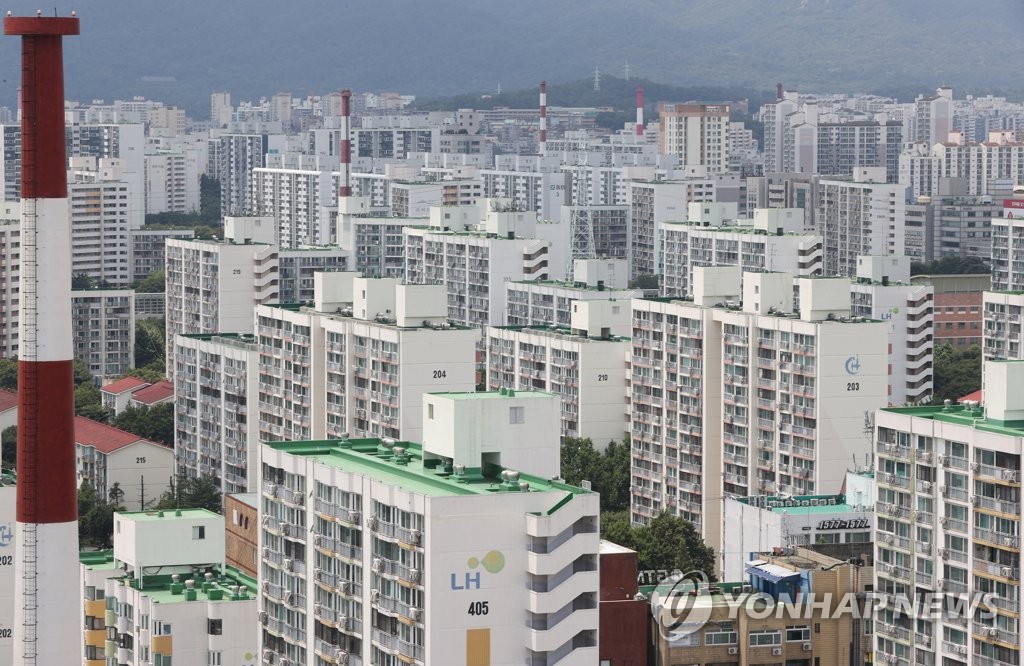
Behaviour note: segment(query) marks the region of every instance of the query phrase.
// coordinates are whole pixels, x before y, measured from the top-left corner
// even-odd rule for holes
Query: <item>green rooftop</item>
[[[467,468],[457,476],[450,461],[436,458],[424,459],[422,445],[418,443],[397,441],[385,445],[379,438],[363,439],[305,441],[301,442],[268,442],[271,448],[293,455],[306,457],[322,464],[336,467],[350,473],[358,474],[426,496],[439,496],[485,495],[495,493],[563,491],[572,494],[581,494],[590,492],[554,479],[546,479],[521,473],[515,482],[506,482],[500,477],[504,469],[497,465],[485,465],[481,468]],[[459,399],[494,399],[507,397],[496,392],[486,393],[455,393],[443,394]],[[528,398],[554,395],[541,392],[518,392],[514,395]],[[405,448],[405,455],[400,457],[395,454],[394,447]],[[525,483],[525,490],[519,486]]]
[[[882,411],[930,419],[936,421],[971,427],[979,431],[1014,437],[1024,437],[1024,420],[1010,420],[1004,421],[987,417],[983,407],[977,407],[958,404],[945,406],[893,407],[883,408]]]
[[[182,518],[223,518],[218,514],[205,509],[175,509],[177,510],[153,511],[123,512],[117,512],[119,516],[137,521],[148,521],[171,520]]]
[[[741,502],[748,505],[761,507],[771,511],[789,514],[806,515],[841,513],[862,510],[846,503],[846,496],[842,494],[836,495],[813,495],[786,497],[776,496],[760,496],[737,498]]]

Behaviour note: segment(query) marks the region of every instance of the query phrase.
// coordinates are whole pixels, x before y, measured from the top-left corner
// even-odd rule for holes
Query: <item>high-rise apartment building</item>
[[[724,173],[729,171],[729,147],[730,108],[728,104],[659,104],[659,153],[677,156],[685,166],[706,166],[709,173]]]
[[[4,124],[0,126],[0,201],[16,202],[20,200],[21,160],[21,130],[20,125]]]
[[[688,296],[692,291],[694,269],[699,266],[738,266],[744,271],[776,271],[804,277],[819,276],[825,272],[822,236],[804,230],[804,211],[800,209],[756,209],[752,220],[717,219],[709,220],[700,212],[710,204],[690,204],[690,213],[686,222],[669,222],[661,225],[662,256],[661,293],[665,296]]]
[[[686,220],[688,204],[692,202],[713,202],[715,198],[715,180],[706,178],[695,177],[673,181],[647,181],[635,180],[630,183],[630,277],[659,274],[662,270],[661,244],[659,230],[663,223]]]
[[[211,477],[217,481],[223,494],[253,492],[257,475],[258,413],[251,400],[257,393],[258,346],[253,335],[224,333],[209,335],[180,335],[175,338],[173,358],[168,360],[168,366],[173,365],[175,412],[175,471],[177,475],[191,478]]]
[[[268,139],[266,135],[252,134],[225,134],[208,140],[208,173],[219,180],[221,196],[221,214],[226,215],[241,215],[254,214],[255,204],[251,182],[253,170],[264,166],[264,160],[267,149]]]
[[[375,439],[264,443],[261,456],[260,619],[264,663],[460,664],[507,663],[592,664],[598,660],[598,496],[551,479],[558,474],[557,397],[542,392],[436,394],[425,396],[423,443]]]
[[[152,214],[168,212],[177,213],[194,213],[200,210],[200,159],[197,149],[185,149],[177,151],[163,150],[145,154],[145,214]]]
[[[516,280],[544,280],[564,277],[567,248],[545,240],[540,234],[556,226],[537,222],[535,213],[520,211],[503,200],[487,200],[483,203],[485,220],[480,224],[478,207],[436,208],[431,211],[430,226],[405,228],[406,283],[415,284],[445,284],[448,295],[448,318],[453,322],[468,326],[483,327],[502,322],[506,308],[505,283]]]
[[[889,405],[922,404],[930,400],[934,387],[933,351],[934,347],[934,289],[929,285],[910,284],[910,262],[907,257],[859,257],[856,279],[851,283],[851,315],[886,322],[889,327]]]
[[[72,275],[82,274],[114,286],[126,287],[131,283],[130,232],[142,226],[144,210],[134,206],[132,189],[135,185],[122,170],[123,164],[117,159],[97,161],[93,158],[72,158],[72,169],[68,174],[72,232]]]
[[[225,563],[224,517],[203,509],[186,509],[174,511],[121,512],[114,515],[114,551],[84,552],[81,557],[83,633],[83,666],[97,666],[111,662],[131,666],[158,664],[254,664],[259,662],[259,637],[253,626],[256,615],[257,581]]]
[[[134,291],[130,289],[72,290],[72,320],[73,346],[75,358],[82,360],[96,378],[114,378],[122,376],[135,366],[135,316]]]
[[[277,247],[272,245],[200,240],[167,239],[165,254],[167,359],[174,359],[174,337],[179,334],[208,334],[222,332],[253,333],[253,306],[259,303],[272,302],[278,298]],[[173,368],[168,365],[168,375],[173,381]]]
[[[441,286],[400,284],[396,279],[366,279],[351,273],[318,273],[319,287],[313,306],[295,304],[261,305],[255,310],[259,351],[257,401],[260,440],[267,441],[337,437],[344,433],[362,437],[368,436],[413,438],[421,435],[421,405],[424,392],[443,390],[464,391],[476,387],[475,348],[481,332],[448,323],[445,291]]]
[[[984,372],[984,406],[975,402],[945,406],[880,409],[876,414],[876,483],[877,487],[874,591],[894,597],[913,597],[914,593],[945,595],[944,612],[911,617],[902,609],[890,607],[874,619],[876,663],[940,663],[952,666],[1013,664],[1019,661],[1021,638],[1018,618],[1021,611],[1020,574],[1021,466],[1024,408],[1020,387],[1024,377],[1024,363],[987,361]],[[984,594],[986,608],[976,610],[972,601]]]
[[[168,239],[184,239],[189,240],[194,238],[194,229],[152,230],[143,228],[129,231],[130,248],[131,281],[136,282],[145,278],[153,273],[165,270],[165,244]]]
[[[625,260],[605,259],[575,260],[572,281],[511,281],[506,284],[506,302],[505,325],[512,327],[535,326],[565,328],[571,327],[572,306],[575,301],[627,301],[640,294],[639,290],[626,288],[628,277],[628,270]],[[612,326],[613,335],[629,335],[627,322],[625,327]]]
[[[852,276],[856,274],[857,257],[863,255],[905,256],[906,187],[898,184],[886,184],[884,170],[880,169],[859,169],[852,180],[835,180],[823,178],[818,182],[815,209],[815,230],[824,240],[825,276]]]
[[[572,327],[541,326],[491,327],[487,329],[487,362],[485,375],[488,389],[542,390],[557,394],[561,399],[561,434],[566,437],[589,437],[597,448],[603,448],[610,440],[621,441],[628,430],[628,406],[622,380],[626,376],[627,360],[631,347],[629,339],[612,334],[612,323],[629,321],[629,300],[616,303],[611,301],[583,301],[572,303]]]
[[[793,312],[793,278],[783,273],[746,273],[741,290],[739,268],[696,268],[693,300],[634,299],[630,386],[632,462],[632,521],[644,522],[666,510],[698,525],[709,543],[719,543],[722,495],[745,496],[777,492],[798,496],[836,491],[854,457],[861,460],[871,447],[863,432],[866,414],[887,402],[888,331],[884,323],[850,317],[850,284],[846,279],[799,278],[800,313]]]

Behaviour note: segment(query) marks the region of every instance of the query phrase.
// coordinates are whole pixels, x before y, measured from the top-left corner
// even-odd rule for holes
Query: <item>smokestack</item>
[[[784,92],[783,85],[780,81],[776,84],[777,94],[777,100],[782,100],[784,96]]]
[[[351,159],[351,129],[350,125],[351,107],[351,92],[348,88],[341,91],[342,101],[342,121],[340,150],[341,178],[339,197],[350,197],[352,193],[350,181]]]
[[[546,156],[547,152],[547,98],[546,81],[540,82],[540,93],[539,100],[540,108],[539,131],[539,151],[541,156]]]
[[[39,11],[35,17],[5,17],[4,34],[22,36],[22,129],[20,303],[15,578],[15,663],[37,666],[60,666],[81,660],[80,648],[72,638],[81,632],[78,552],[71,299],[70,216],[66,172],[62,36],[80,34],[78,17],[45,17]]]
[[[643,94],[643,88],[636,88],[636,137],[642,137],[644,132]]]

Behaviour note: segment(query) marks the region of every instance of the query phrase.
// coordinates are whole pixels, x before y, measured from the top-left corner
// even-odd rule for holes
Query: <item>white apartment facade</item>
[[[194,236],[194,230],[190,229],[158,230],[136,229],[129,232],[130,242],[130,251],[131,281],[136,282],[156,272],[165,270],[165,244],[167,240],[173,238],[191,240]]]
[[[149,152],[145,157],[145,213],[150,214],[169,212],[178,213],[189,213],[198,212],[200,207],[200,158],[196,149],[183,149],[178,151],[162,150],[158,152]]]
[[[545,225],[536,223],[535,214],[506,209],[489,201],[486,219],[481,230],[465,231],[438,217],[451,212],[446,209],[437,209],[429,227],[405,228],[406,283],[415,284],[445,284],[448,295],[448,320],[466,326],[483,327],[502,322],[506,308],[506,282],[521,280],[544,280],[563,276],[567,250],[536,236]]]
[[[713,202],[715,198],[715,180],[707,178],[692,178],[683,180],[665,181],[634,180],[629,183],[630,225],[630,277],[660,273],[662,267],[660,229],[663,223],[686,219],[688,204],[692,202]]]
[[[573,304],[573,320],[571,328],[536,326],[512,327],[488,327],[487,332],[487,361],[485,374],[488,389],[540,390],[557,394],[561,399],[561,436],[589,438],[600,450],[611,441],[621,441],[628,430],[628,406],[623,385],[631,346],[629,339],[611,334],[610,320],[623,320],[629,315],[629,302],[586,301]]]
[[[948,603],[946,612],[913,619],[894,607],[877,613],[874,621],[876,662],[995,666],[1019,662],[1021,641],[1020,541],[1021,537],[1021,420],[1024,416],[1024,366],[1019,362],[986,362],[983,406],[974,402],[947,406],[881,409],[876,414],[876,483],[877,487],[874,591],[885,595],[940,594],[964,601],[986,593],[986,608],[975,613]]]
[[[256,307],[256,331],[259,347],[257,401],[259,438],[263,441],[333,438],[341,435],[414,438],[421,433],[421,406],[423,393],[442,390],[465,391],[476,387],[475,348],[481,332],[448,323],[444,290],[440,286],[399,284],[397,280],[360,278],[351,273],[318,274],[321,285],[313,307],[295,304],[263,305]]]
[[[117,160],[110,159],[97,161],[92,158],[72,158],[73,171],[69,171],[69,191],[72,231],[72,274],[84,274],[117,287],[128,287],[132,278],[130,259],[130,231],[142,226],[143,212],[133,200],[132,187],[136,186],[123,171],[123,165]]]
[[[253,333],[253,305],[278,299],[278,248],[272,245],[198,240],[167,239],[165,257],[167,359],[173,358],[175,336],[179,334],[208,334],[223,331],[245,333]],[[169,376],[174,371],[168,367]]]
[[[253,335],[224,333],[209,335],[178,335],[175,341],[173,358],[175,390],[175,469],[177,475],[189,477],[214,477],[224,494],[254,492],[257,475],[258,423],[256,410],[250,399],[257,394],[258,347]]]
[[[174,477],[173,451],[170,447],[150,441],[133,434],[81,416],[75,416],[75,435],[77,472],[76,479],[79,486],[84,483],[93,487],[100,498],[107,498],[111,489],[116,485],[122,493],[120,504],[131,510],[142,510],[158,499],[167,488],[168,480]]]
[[[906,186],[899,184],[886,184],[884,168],[857,169],[853,180],[820,179],[817,186],[815,210],[815,230],[824,240],[825,276],[850,276],[856,275],[857,257],[861,255],[874,255],[905,256]]]
[[[659,153],[677,156],[684,165],[697,165],[706,166],[709,173],[728,173],[730,142],[729,136],[730,120],[730,109],[728,104],[663,104],[659,105]]]
[[[75,357],[84,361],[93,375],[102,378],[120,377],[135,366],[135,295],[132,289],[101,289],[97,290],[72,290],[72,300],[73,346]]]
[[[905,257],[861,257],[858,261],[857,278],[851,282],[851,315],[883,321],[889,325],[889,405],[924,404],[930,400],[934,389],[934,368],[933,364],[934,288],[929,285],[910,284],[910,260]]]
[[[628,277],[628,265],[624,260],[608,259],[575,260],[572,281],[510,281],[506,283],[506,303],[505,326],[550,326],[567,329],[571,324],[572,304],[576,301],[626,301],[640,294],[638,290],[626,288]],[[616,335],[628,335],[628,324],[623,327],[613,327],[612,333]]]
[[[888,330],[883,323],[850,318],[849,281],[799,278],[800,311],[793,313],[793,278],[781,273],[746,273],[741,292],[738,268],[697,268],[693,300],[634,299],[630,385],[632,462],[631,510],[633,523],[645,522],[665,509],[695,523],[711,543],[720,543],[721,497],[775,493],[810,495],[836,491],[853,457],[863,458],[870,448],[863,431],[866,414],[887,402]]]
[[[252,174],[253,214],[273,217],[277,226],[276,241],[284,248],[306,245],[320,245],[334,242],[332,231],[332,213],[336,213],[337,201],[336,197],[335,174],[328,170],[314,170],[283,168],[254,168]]]
[[[265,663],[460,664],[597,663],[598,496],[549,479],[558,468],[557,398],[548,394],[524,393],[431,394],[425,406],[424,444],[374,439],[264,444],[262,452],[260,517],[261,576],[260,613]],[[498,421],[510,423],[499,430],[488,426]]]
[[[225,563],[224,517],[201,508],[174,511],[117,513],[114,518],[114,551],[85,552],[81,557],[83,637],[82,665],[101,666],[112,663],[133,666],[183,664],[259,664],[259,633],[255,630],[257,581]]]
[[[709,225],[697,220],[661,224],[662,251],[661,294],[665,296],[688,296],[692,291],[694,269],[699,266],[738,266],[744,271],[768,271],[785,272],[802,278],[823,275],[825,261],[821,236],[803,230],[803,211],[799,209],[757,209],[751,223],[741,224],[726,221],[721,225]]]

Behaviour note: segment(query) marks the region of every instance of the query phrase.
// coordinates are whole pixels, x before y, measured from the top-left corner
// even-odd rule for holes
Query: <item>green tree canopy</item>
[[[629,284],[630,288],[650,290],[655,290],[659,288],[660,284],[659,276],[655,274],[642,274],[636,276]]]
[[[0,388],[12,391],[16,391],[18,386],[18,360],[15,358],[2,358],[0,361]]]
[[[155,370],[161,370],[165,368],[165,319],[140,319],[136,320],[135,332],[136,336],[135,347],[135,368],[150,367]],[[161,372],[161,376],[165,375]]]
[[[178,476],[161,496],[155,508],[162,510],[182,508],[204,508],[217,513],[222,513],[222,494],[218,482],[212,476],[192,477]]]
[[[561,451],[561,476],[569,484],[579,486],[583,480],[590,481],[592,489],[600,494],[602,511],[616,511],[627,509],[629,505],[630,465],[630,446],[628,441],[621,442],[611,441],[603,452],[598,452],[589,438],[567,438],[563,440]]]
[[[658,570],[703,571],[714,581],[717,569],[713,549],[705,544],[693,524],[683,519],[664,512],[650,521],[647,525],[631,526],[628,511],[601,514],[601,532],[602,538],[638,551],[638,569],[643,570]]]
[[[174,442],[174,405],[171,401],[150,406],[129,407],[116,416],[113,421],[113,426],[151,441],[173,446]]]
[[[911,267],[911,275],[940,275],[963,274],[981,274],[991,272],[991,267],[983,259],[976,257],[956,257],[949,256],[929,262],[912,262]]]
[[[155,271],[137,282],[134,287],[136,292],[143,293],[164,293],[165,289],[165,271]],[[138,320],[141,322],[150,320]]]
[[[976,345],[961,351],[947,344],[935,346],[933,354],[934,372],[934,382],[933,403],[940,404],[947,398],[954,401],[981,388],[982,356],[980,348]]]
[[[12,469],[16,467],[17,449],[17,425],[12,425],[5,429],[0,434],[0,454],[0,461],[2,469]]]
[[[101,497],[91,485],[83,481],[78,491],[77,499],[78,507],[79,540],[81,545],[102,548],[108,548],[112,545],[113,529],[113,513],[125,510],[120,501],[123,496],[123,492],[116,483],[110,490],[110,499]]]

